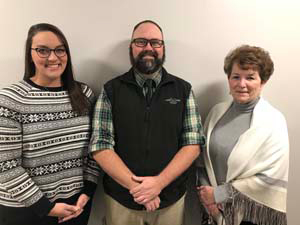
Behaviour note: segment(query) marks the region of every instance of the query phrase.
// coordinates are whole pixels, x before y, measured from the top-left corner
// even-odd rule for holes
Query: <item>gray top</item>
[[[211,134],[210,141],[210,156],[212,163],[217,182],[219,186],[215,190],[215,198],[216,202],[225,200],[229,196],[224,192],[228,192],[229,188],[223,185],[226,181],[227,170],[228,170],[227,162],[230,154],[237,142],[239,138],[245,131],[249,129],[254,108],[260,98],[258,98],[253,101],[245,104],[241,104],[234,102],[227,111],[217,123],[213,130]]]

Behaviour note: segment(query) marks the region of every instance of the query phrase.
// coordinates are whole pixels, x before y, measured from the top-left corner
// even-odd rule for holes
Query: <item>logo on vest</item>
[[[170,99],[165,99],[165,101],[171,103],[169,104],[174,104],[174,105],[181,101],[180,99],[172,98],[168,98]]]

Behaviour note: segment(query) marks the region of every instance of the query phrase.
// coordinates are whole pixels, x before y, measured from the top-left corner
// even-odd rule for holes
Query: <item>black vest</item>
[[[115,140],[115,151],[131,171],[138,176],[154,176],[159,174],[170,162],[181,147],[180,141],[182,134],[184,116],[186,105],[186,101],[190,93],[191,85],[185,81],[179,78],[169,74],[163,68],[162,75],[162,79],[160,83],[153,94],[150,105],[148,106],[141,87],[136,82],[132,68],[130,71],[106,83],[104,87],[112,106],[112,110]],[[144,209],[143,205],[136,204],[128,190],[124,188],[107,175],[104,175],[104,186],[105,192],[127,208],[139,210]],[[184,173],[164,189],[162,191],[159,196],[161,200],[160,208],[166,207],[172,204],[182,197],[186,190],[187,173]]]

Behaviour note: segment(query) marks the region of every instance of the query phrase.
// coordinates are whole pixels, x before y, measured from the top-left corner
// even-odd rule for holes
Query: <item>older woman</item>
[[[43,23],[34,25],[29,29],[25,49],[25,75],[23,80],[0,91],[0,225],[17,225],[21,224],[40,225],[53,225],[62,222],[67,225],[87,225],[91,206],[91,199],[96,188],[98,169],[96,162],[88,156],[88,146],[90,137],[92,108],[95,100],[92,90],[85,84],[75,81],[73,75],[70,51],[68,43],[62,32],[56,27],[50,24]]]
[[[220,224],[236,225],[240,224],[287,225],[286,214],[286,200],[289,158],[289,146],[287,126],[284,116],[261,96],[261,91],[266,84],[273,72],[273,63],[267,51],[258,47],[243,45],[230,52],[225,59],[224,71],[227,75],[230,91],[234,101],[217,104],[210,112],[205,123],[205,130],[207,137],[207,148],[203,156],[206,173],[199,173],[201,184],[198,188],[199,198],[212,217]]]

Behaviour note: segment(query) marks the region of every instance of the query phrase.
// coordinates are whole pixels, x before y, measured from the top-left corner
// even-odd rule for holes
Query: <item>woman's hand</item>
[[[77,208],[78,206],[78,210],[74,213],[68,216],[59,218],[59,223],[61,223],[77,217],[83,212],[84,208],[84,207],[87,203],[89,201],[90,197],[89,197],[85,194],[81,194],[78,199],[76,205]]]
[[[199,186],[201,187],[197,187],[198,193],[199,198],[201,202],[205,205],[210,205],[215,203],[214,192],[214,188],[210,186]]]
[[[48,216],[59,217],[59,218],[63,217],[67,217],[77,212],[80,208],[78,206],[70,205],[63,203],[56,203],[54,207],[51,210],[48,215]]]
[[[205,205],[206,211],[207,209],[208,214],[215,218],[221,213],[217,204],[212,204],[208,205]]]
[[[81,194],[78,199],[76,205],[77,206],[81,208],[82,209],[83,209],[85,205],[86,205],[90,198],[90,197],[85,194]]]

